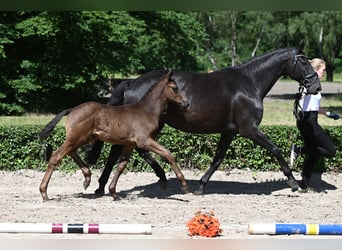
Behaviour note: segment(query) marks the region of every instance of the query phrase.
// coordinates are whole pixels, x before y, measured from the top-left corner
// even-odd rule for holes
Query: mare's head
[[[166,87],[164,89],[164,93],[168,101],[173,102],[177,104],[183,109],[184,109],[188,108],[189,104],[189,103],[188,99],[183,91],[179,89],[176,82],[172,78],[173,73],[171,70],[167,75],[163,77],[161,81],[166,81],[167,83]]]
[[[289,63],[290,65],[288,74],[295,80],[299,82],[301,91],[305,91],[308,94],[317,94],[322,89],[321,86],[320,81],[316,72],[315,72],[308,59],[301,51],[301,49],[293,49],[292,52],[292,61],[291,59]]]

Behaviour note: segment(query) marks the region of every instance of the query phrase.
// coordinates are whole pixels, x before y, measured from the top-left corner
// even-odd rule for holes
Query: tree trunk
[[[232,66],[235,66],[236,64],[236,42],[237,38],[236,33],[236,13],[237,12],[234,11],[230,12],[231,24],[232,31],[231,46],[232,62]]]
[[[326,80],[329,82],[333,82],[333,77],[334,65],[332,65],[328,63],[327,62],[326,69]]]

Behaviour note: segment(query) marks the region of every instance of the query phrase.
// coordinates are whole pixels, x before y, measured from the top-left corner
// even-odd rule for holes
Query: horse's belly
[[[185,132],[194,133],[204,133],[208,134],[215,133],[221,133],[225,131],[228,125],[221,120],[202,119],[204,118],[200,117],[185,117],[187,116],[179,117],[173,117],[167,116],[169,117],[165,118],[165,122],[170,126],[177,129]]]

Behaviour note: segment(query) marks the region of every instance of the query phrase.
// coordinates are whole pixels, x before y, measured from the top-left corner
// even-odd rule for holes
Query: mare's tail
[[[72,109],[66,109],[55,116],[44,128],[40,131],[38,135],[39,139],[46,139],[53,130],[58,122],[66,115],[69,114]]]

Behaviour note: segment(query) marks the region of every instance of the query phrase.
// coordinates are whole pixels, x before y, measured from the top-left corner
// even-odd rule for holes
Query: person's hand
[[[335,120],[338,120],[340,117],[340,115],[336,113],[328,111],[327,113],[326,111],[326,116]]]

